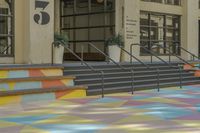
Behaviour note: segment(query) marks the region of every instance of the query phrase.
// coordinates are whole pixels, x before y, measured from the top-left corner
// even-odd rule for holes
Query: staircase
[[[59,66],[42,65],[13,65],[11,66],[0,66],[0,105],[15,102],[31,102],[41,100],[49,100],[62,99],[69,98],[82,97],[86,96],[86,87],[82,86],[74,86],[74,81],[75,77],[73,76],[63,76],[63,67]]]
[[[99,71],[103,71],[104,73],[104,93],[107,94],[112,93],[127,92],[131,92],[134,87],[134,91],[136,91],[148,89],[154,89],[166,87],[180,86],[185,85],[200,83],[200,82],[199,78],[194,76],[195,71],[190,71],[182,69],[180,69],[180,64],[178,63],[170,63],[175,67],[171,67],[167,65],[162,63],[160,64],[156,63],[148,64],[150,66],[149,69],[144,66],[139,64],[121,63],[121,65],[127,70],[124,70],[120,68],[114,64],[98,63],[90,64],[93,68]],[[64,71],[64,75],[69,76],[74,76],[76,77],[75,81],[75,85],[81,85],[88,86],[87,93],[88,96],[95,95],[101,95],[102,93],[102,78],[100,73],[91,71],[88,67],[85,66],[78,63],[73,63],[75,64],[66,65]],[[133,69],[134,75],[132,75],[131,71],[129,70]]]

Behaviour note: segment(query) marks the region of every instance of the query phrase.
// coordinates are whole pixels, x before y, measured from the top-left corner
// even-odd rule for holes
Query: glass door
[[[105,40],[110,37],[115,33],[114,28],[115,30],[115,0],[61,0],[61,33],[65,34],[69,37],[70,41],[70,48],[80,56],[82,51],[83,51],[84,55],[84,60],[93,61],[103,61],[105,60],[104,56],[103,56],[94,49],[88,46],[88,43],[91,42],[97,46],[98,48],[106,53],[107,49],[105,45]],[[66,51],[65,56],[65,60],[76,60],[76,58],[71,54]]]

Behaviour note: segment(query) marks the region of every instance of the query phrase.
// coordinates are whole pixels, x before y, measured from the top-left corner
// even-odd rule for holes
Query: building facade
[[[163,59],[168,60],[169,55],[169,51],[163,49],[170,49],[171,53],[180,56],[185,59],[189,60],[190,56],[185,52],[180,50],[177,46],[180,46],[193,53],[199,57],[200,51],[200,17],[199,0],[16,0],[0,0],[0,63],[4,63],[19,64],[23,63],[28,64],[32,64],[51,63],[51,49],[54,38],[54,33],[61,33],[69,36],[70,48],[79,55],[84,51],[85,60],[99,61],[103,61],[106,59],[94,49],[88,46],[88,43],[91,42],[101,50],[108,54],[108,50],[105,41],[110,37],[116,34],[120,34],[123,36],[126,50],[130,52],[130,45],[136,43],[141,44],[148,49],[158,54]],[[134,44],[133,50],[133,54],[143,61],[150,61],[150,55],[148,51]],[[64,60],[77,60],[67,51],[65,51]],[[130,58],[127,54],[121,53],[121,61],[129,61]],[[173,55],[172,60],[177,60],[177,58]],[[162,46],[162,48],[158,47],[158,45]],[[152,60],[156,61],[156,58]]]

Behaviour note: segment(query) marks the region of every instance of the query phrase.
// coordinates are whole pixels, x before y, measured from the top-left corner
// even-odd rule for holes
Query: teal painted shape
[[[43,115],[29,116],[19,116],[13,117],[1,118],[0,120],[11,122],[22,124],[31,124],[38,121],[43,120],[49,119],[55,117],[59,116],[55,114],[46,114],[48,115]]]
[[[9,85],[5,83],[1,84],[0,85],[0,91],[3,91],[10,90],[9,87]]]
[[[42,83],[39,81],[35,81],[37,82],[17,82],[14,88],[14,90],[20,90],[29,89],[33,89],[42,88]]]
[[[33,125],[33,127],[38,128],[40,129],[49,131],[51,133],[95,133],[99,130],[101,130],[107,127],[107,125],[101,124],[50,124],[36,125],[37,124]]]
[[[29,72],[26,70],[22,70],[18,71],[9,71],[8,76],[8,78],[18,78],[29,77]]]
[[[45,93],[43,94],[38,94],[26,95],[22,96],[22,103],[32,102],[41,101],[47,101],[56,100],[56,98],[55,93]]]

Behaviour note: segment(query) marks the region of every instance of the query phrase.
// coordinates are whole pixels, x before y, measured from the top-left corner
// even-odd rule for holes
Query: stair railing
[[[105,53],[98,48],[93,44],[91,43],[89,43],[87,44],[96,50],[103,55],[108,59],[111,61],[117,66],[123,70],[129,70],[131,73],[132,83],[131,81],[132,89],[131,91],[133,95],[135,90],[134,85],[134,69],[133,68],[131,69],[124,68],[123,66],[115,61],[111,58]]]
[[[67,46],[66,46],[64,42],[60,41],[55,41],[57,42],[53,42],[52,45],[52,66],[54,63],[54,57],[53,59],[54,55],[54,51],[53,53],[54,47],[56,44],[62,44],[59,46],[62,46],[72,54],[78,59],[82,62],[81,63],[86,65],[92,72],[96,73],[100,73],[101,75],[102,83],[101,81],[102,89],[101,87],[102,91],[101,90],[102,93],[101,95],[103,99],[104,97],[104,72],[99,70],[97,70],[95,69],[86,62],[82,59],[84,58],[79,57],[76,53]]]
[[[194,61],[195,61],[195,58],[199,60],[200,60],[200,58],[191,52],[182,47],[178,44],[173,44],[175,45],[170,45],[170,48],[174,46],[175,46],[179,49],[189,54],[190,56],[191,54],[191,60]]]
[[[152,64],[153,62],[153,56],[154,56],[161,61],[166,64],[170,67],[173,68],[177,68],[177,67],[172,65],[161,58],[155,53],[150,50],[144,46],[140,44],[136,44],[138,43],[134,44],[131,44],[130,47],[130,53],[133,54],[133,46],[137,45],[138,46],[141,48],[142,48],[149,53],[150,53],[151,61]],[[157,78],[157,83],[158,93],[160,90],[160,79],[159,68],[156,68]],[[182,88],[182,73],[181,66],[178,66],[179,70],[180,80],[180,88]],[[132,62],[132,58],[131,57],[130,62]]]

